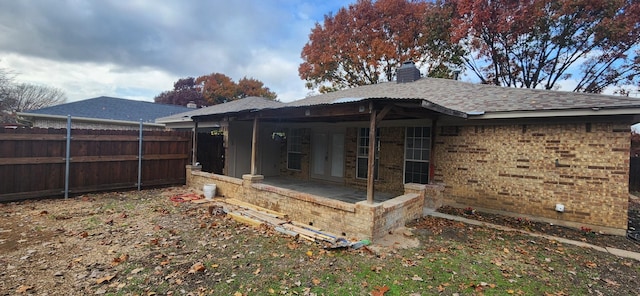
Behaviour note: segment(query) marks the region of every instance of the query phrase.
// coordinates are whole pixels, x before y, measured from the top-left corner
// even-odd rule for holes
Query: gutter
[[[507,119],[530,118],[566,117],[591,116],[601,116],[624,115],[640,115],[640,107],[628,108],[601,108],[595,107],[588,109],[576,109],[554,110],[521,111],[486,112],[482,111],[475,111],[467,112],[468,118],[473,120],[492,119]]]
[[[116,125],[128,125],[139,126],[141,122],[131,121],[118,120],[104,119],[91,118],[83,117],[73,117],[72,115],[72,120],[82,122],[98,123],[102,123]],[[56,115],[40,114],[31,113],[17,112],[16,115],[25,118],[39,118],[46,119],[67,120],[67,116]],[[157,123],[148,123],[144,122],[142,123],[144,126],[155,127],[165,127],[165,124]]]

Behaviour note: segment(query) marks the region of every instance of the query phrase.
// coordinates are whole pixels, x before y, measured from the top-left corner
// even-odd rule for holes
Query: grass
[[[243,225],[221,215],[209,216],[206,208],[192,204],[174,204],[164,199],[136,198],[123,202],[120,196],[112,198],[106,196],[90,202],[91,211],[76,209],[78,213],[99,211],[89,216],[61,220],[41,218],[64,226],[66,232],[55,237],[56,241],[66,239],[80,243],[82,250],[97,250],[94,257],[82,256],[82,266],[67,271],[69,262],[75,262],[71,255],[58,266],[51,265],[51,270],[65,270],[65,278],[75,285],[82,284],[75,295],[106,291],[104,295],[184,295],[401,295],[583,295],[587,294],[626,295],[640,294],[640,288],[635,284],[640,276],[640,263],[588,249],[565,245],[554,241],[433,218],[424,219],[415,224],[412,239],[420,240],[420,246],[408,249],[378,248],[351,250],[324,250],[323,246],[283,235],[269,228],[255,228]],[[99,285],[85,266],[116,277]],[[93,236],[81,237],[77,234],[90,229],[95,233],[110,233],[106,237]],[[63,206],[56,213],[52,206],[49,214],[66,217],[68,208]],[[109,261],[124,254],[130,255],[114,267]],[[17,268],[6,274],[30,269],[17,266],[25,260],[12,262]],[[196,262],[204,264],[204,271],[191,271]],[[20,258],[23,254],[17,253],[4,258]],[[128,217],[120,216],[124,208]],[[35,255],[48,253],[39,250]],[[107,240],[110,245],[100,245]],[[104,223],[113,219],[113,224]],[[122,230],[129,227],[132,231]]]

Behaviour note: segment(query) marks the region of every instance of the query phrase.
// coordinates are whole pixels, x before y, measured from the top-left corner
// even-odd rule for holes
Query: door
[[[319,129],[312,132],[311,145],[312,154],[311,161],[311,177],[313,178],[334,181],[341,181],[344,176],[344,140],[345,134],[343,130],[335,130],[331,131],[324,129]]]

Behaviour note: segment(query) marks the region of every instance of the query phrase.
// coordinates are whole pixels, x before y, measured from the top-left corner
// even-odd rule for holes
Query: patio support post
[[[258,119],[256,116],[254,119],[253,126],[252,141],[251,162],[251,175],[258,175],[256,163],[257,155],[258,133]]]
[[[197,137],[198,123],[195,119],[194,121],[194,125],[192,139],[192,160],[191,164],[194,165],[196,165],[197,161]]]
[[[374,186],[375,172],[374,168],[375,162],[375,155],[377,142],[376,139],[376,117],[377,113],[373,108],[373,104],[370,104],[370,108],[371,114],[369,134],[368,159],[367,184],[367,202],[371,204],[374,202]]]

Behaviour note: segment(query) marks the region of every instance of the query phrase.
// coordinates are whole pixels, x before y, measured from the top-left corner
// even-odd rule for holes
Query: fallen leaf
[[[81,238],[85,238],[88,237],[88,233],[86,231],[82,231],[84,232],[79,233],[79,235]]]
[[[316,278],[313,278],[312,281],[313,284],[317,286],[318,285],[321,283],[320,279]]]
[[[244,295],[240,292],[236,292],[235,291],[234,296],[242,296]]]
[[[313,252],[309,250],[309,251],[306,252],[306,254],[308,257],[312,257],[313,256]]]
[[[506,293],[510,294],[514,294],[516,292],[514,290],[510,289],[506,291],[508,292]]]
[[[100,284],[111,281],[116,275],[114,274],[115,275],[110,275],[102,277],[103,278],[98,278],[96,281],[97,284]]]
[[[31,286],[21,285],[16,289],[16,293],[26,293],[28,291],[33,289],[35,287]]]
[[[508,248],[505,248],[503,249],[504,253],[509,254],[510,252]]]
[[[198,262],[191,266],[190,270],[187,272],[189,273],[204,272],[206,268],[205,267],[201,262]]]
[[[269,288],[268,292],[271,294],[275,294],[276,293],[274,289],[273,288]]]
[[[597,264],[593,262],[589,261],[588,261],[585,263],[586,267],[591,268],[592,268],[592,269],[597,267]]]
[[[257,268],[253,273],[254,275],[258,275],[261,271],[261,268]]]
[[[423,278],[419,277],[418,275],[414,275],[412,278],[413,281],[423,281]]]
[[[389,292],[389,287],[385,285],[386,286],[379,287],[375,287],[375,291],[374,289],[371,293],[372,296],[380,296],[384,295],[388,290]]]
[[[144,270],[144,268],[140,267],[141,268],[137,268],[131,271],[131,274],[136,274]]]
[[[602,279],[607,285],[616,286],[620,285],[616,282],[616,281],[609,279]]]

